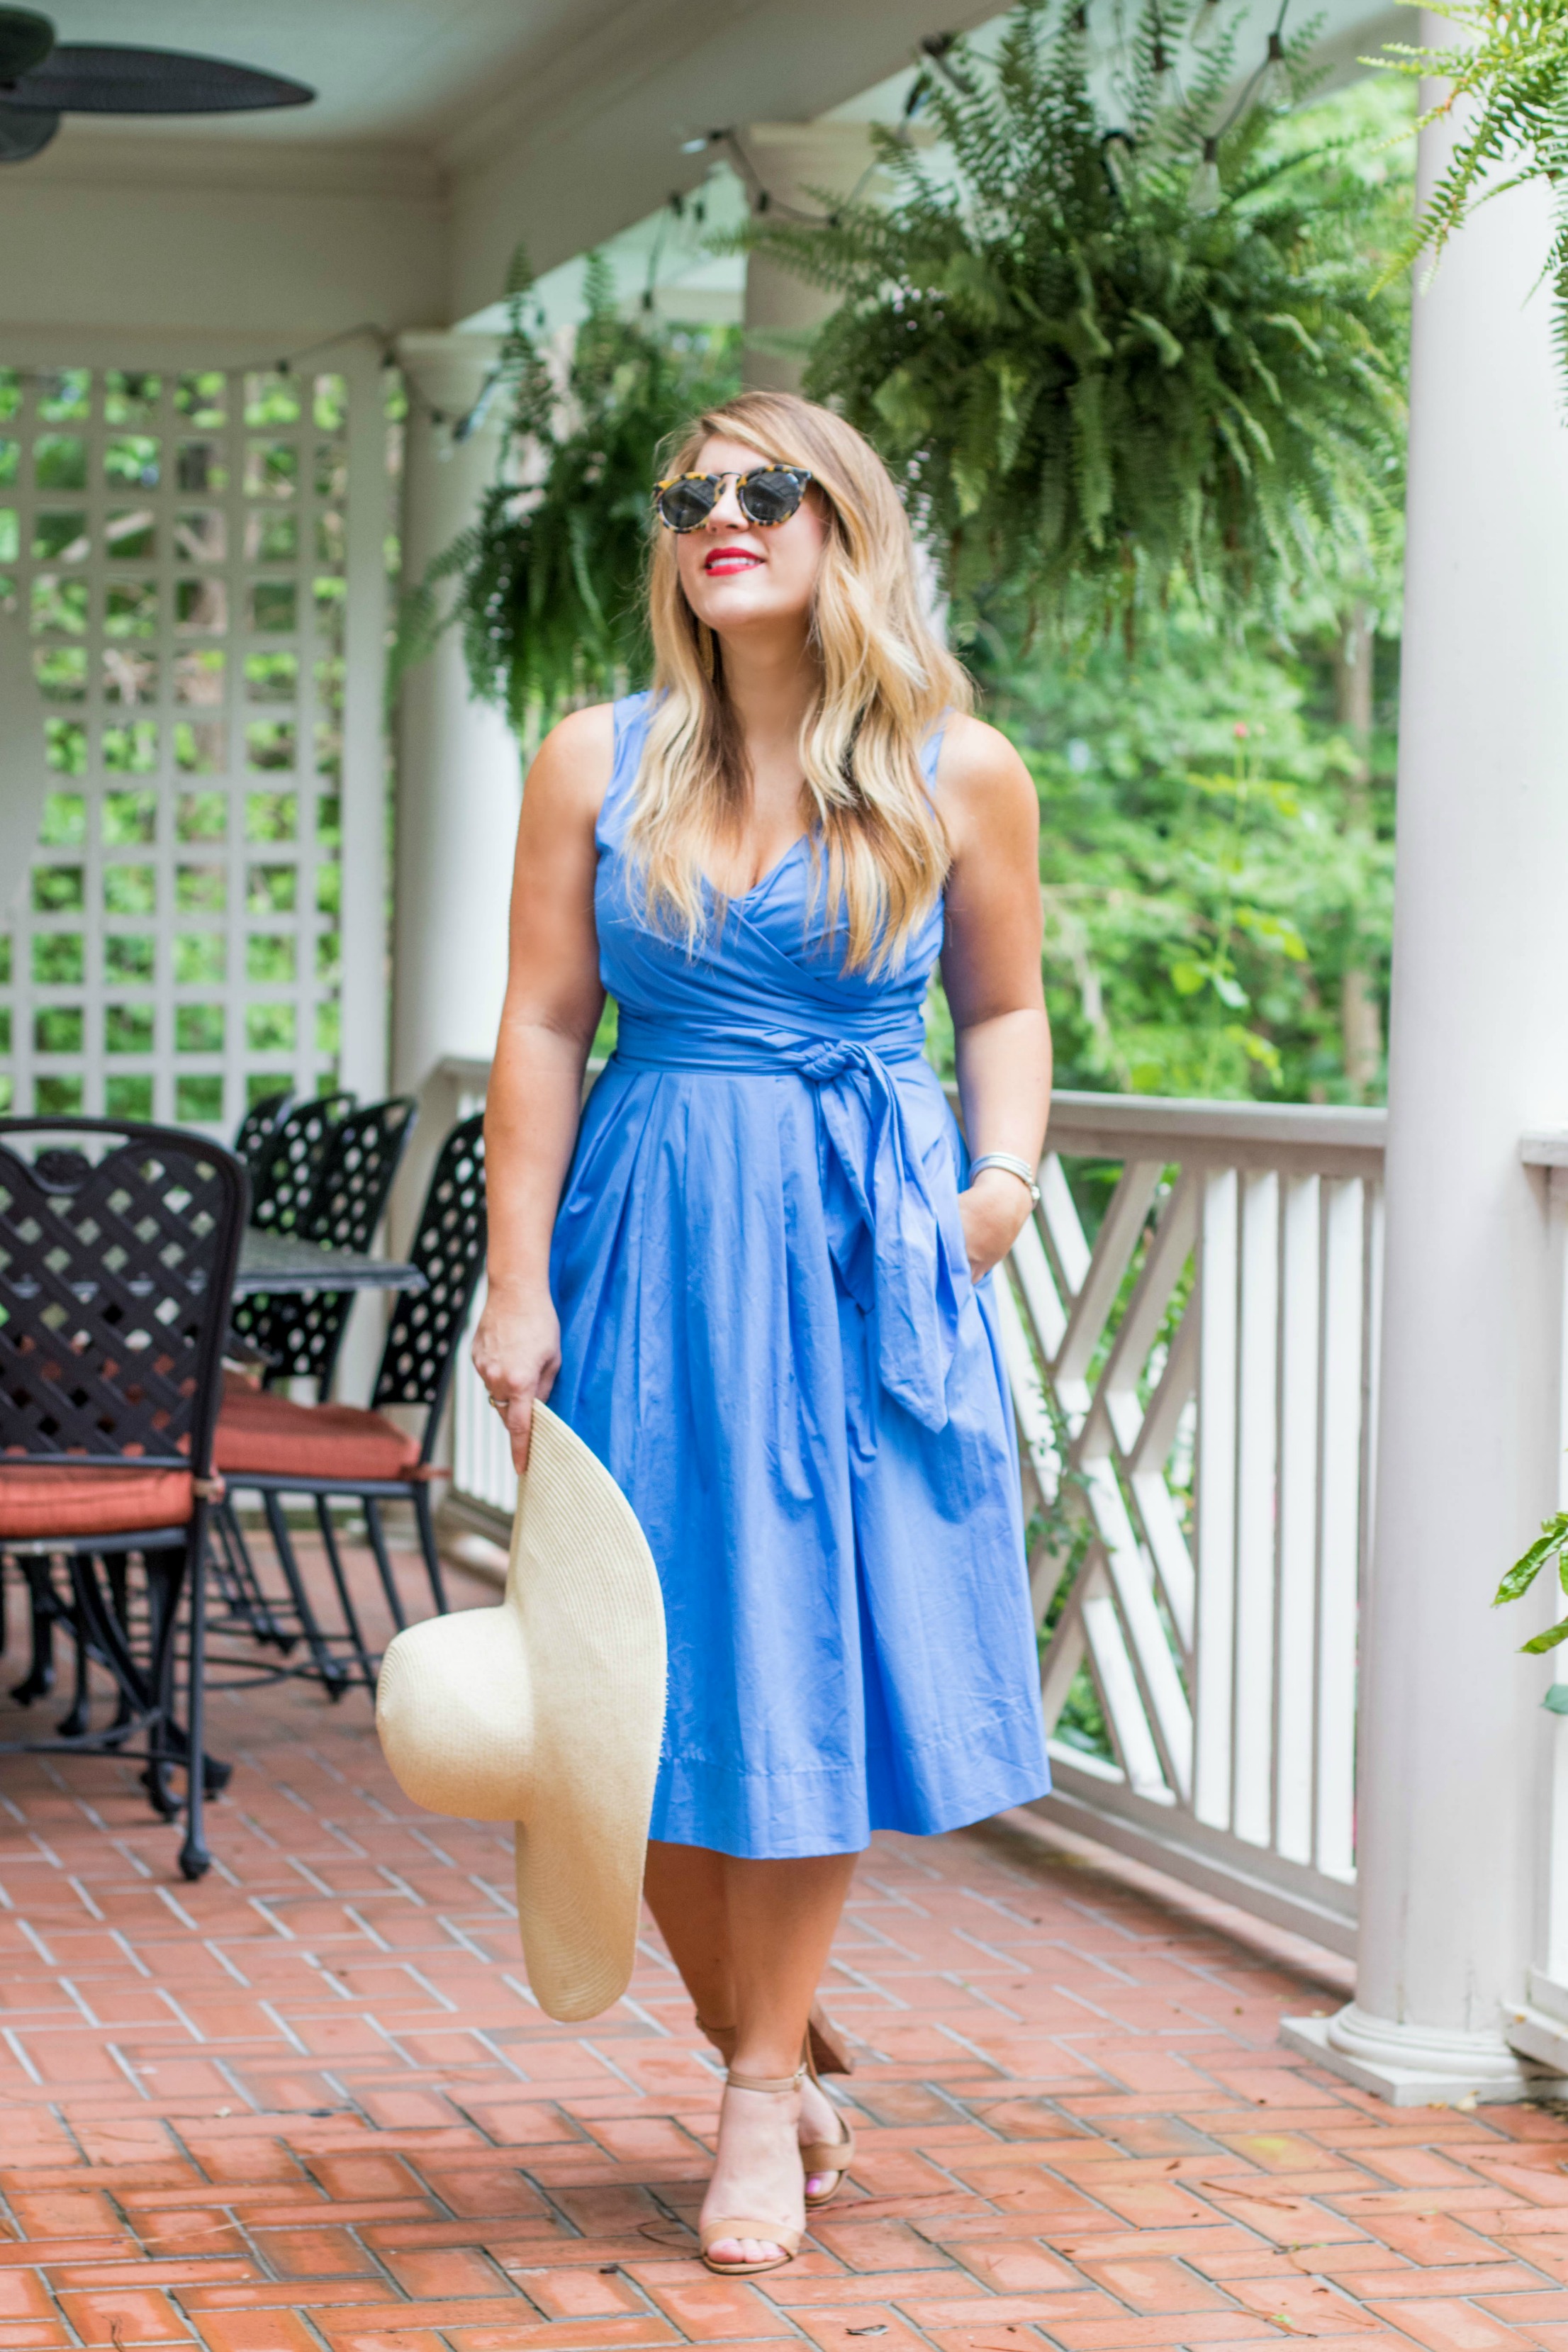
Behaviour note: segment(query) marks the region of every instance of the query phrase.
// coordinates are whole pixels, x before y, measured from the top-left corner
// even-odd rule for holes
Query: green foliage
[[[1506,1573],[1494,1597],[1494,1607],[1517,1600],[1530,1591],[1542,1567],[1554,1561],[1563,1591],[1568,1595],[1568,1513],[1561,1513],[1542,1524],[1541,1536]],[[1522,1654],[1545,1654],[1568,1638],[1568,1615],[1521,1645]]]
[[[1568,169],[1568,0],[1429,0],[1435,13],[1457,26],[1462,38],[1450,47],[1387,44],[1380,61],[1413,79],[1432,77],[1451,84],[1447,96],[1419,117],[1420,128],[1450,116],[1461,126],[1450,157],[1415,228],[1390,267],[1401,270],[1425,253],[1438,254],[1449,236],[1483,200],[1530,182],[1544,180],[1556,191]],[[1552,285],[1555,310],[1554,332],[1561,367],[1568,376],[1568,216],[1559,203],[1542,274]]]
[[[1342,1039],[1342,991],[1347,971],[1363,973],[1374,1003],[1385,997],[1392,909],[1393,738],[1385,727],[1373,735],[1370,760],[1334,721],[1329,646],[1310,645],[1296,653],[1215,638],[1186,605],[1146,638],[1131,666],[1110,646],[1068,667],[1032,654],[1010,661],[994,642],[975,650],[988,715],[1016,742],[1040,790],[1046,977],[1061,1086],[1186,1095],[1352,1100]]]
[[[619,316],[607,266],[591,257],[585,289],[587,308],[563,374],[522,294],[514,297],[501,365],[511,405],[503,476],[487,493],[478,521],[440,556],[404,603],[394,676],[426,652],[442,627],[458,625],[474,691],[506,708],[515,726],[543,722],[574,699],[619,691],[646,678],[649,660],[641,593],[658,445],[697,413],[732,396],[740,388],[738,333]],[[439,591],[450,581],[457,591],[443,615]]]
[[[897,469],[922,516],[960,612],[1016,598],[1029,614],[1079,626],[1162,604],[1177,577],[1211,610],[1254,608],[1328,569],[1368,562],[1396,503],[1402,427],[1400,297],[1373,290],[1377,261],[1393,240],[1384,192],[1332,142],[1301,152],[1266,108],[1246,108],[1218,139],[1215,209],[1195,208],[1193,179],[1235,76],[1233,33],[1201,49],[1185,97],[1166,105],[1156,67],[1185,31],[1184,0],[1144,0],[1127,48],[1112,121],[1091,95],[1088,46],[1070,0],[1024,0],[993,62],[956,49],[962,90],[933,80],[928,100],[940,140],[930,151],[889,132],[880,141],[891,201],[850,200],[820,225],[763,217],[747,242],[842,299],[814,348],[806,388],[842,407]],[[1286,53],[1298,89],[1310,34]]]

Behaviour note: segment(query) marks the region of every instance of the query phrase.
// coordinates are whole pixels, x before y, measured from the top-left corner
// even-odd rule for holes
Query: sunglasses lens
[[[798,510],[806,486],[799,475],[785,468],[764,468],[748,475],[738,487],[743,511],[754,524],[765,528],[785,521]]]
[[[658,493],[658,506],[660,516],[668,528],[678,532],[695,530],[707,519],[716,503],[720,487],[710,478],[700,478],[677,480]]]

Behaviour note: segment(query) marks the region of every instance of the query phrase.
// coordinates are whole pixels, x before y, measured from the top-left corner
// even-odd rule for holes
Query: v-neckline
[[[703,879],[713,897],[727,896],[729,904],[743,907],[759,896],[775,880],[807,839],[807,835],[803,831],[789,845],[773,865],[743,894],[723,894],[705,873]]]

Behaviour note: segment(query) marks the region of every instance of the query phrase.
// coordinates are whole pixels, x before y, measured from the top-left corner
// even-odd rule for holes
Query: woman
[[[649,592],[657,670],[652,694],[572,714],[548,736],[528,776],[517,845],[510,978],[488,1107],[489,1294],[473,1359],[524,1466],[533,1400],[545,1397],[608,1465],[642,1520],[662,1578],[670,1686],[645,1890],[709,2037],[731,2062],[700,2241],[710,2268],[747,2273],[790,2259],[812,2205],[837,2189],[854,2148],[845,2118],[802,2070],[808,2017],[858,1853],[877,1826],[933,1834],[1039,1795],[1047,1785],[1011,1418],[987,1278],[1028,1215],[1049,1100],[1049,1039],[1041,988],[1036,793],[1006,740],[966,714],[967,682],[923,619],[904,511],[876,454],[842,419],[795,397],[751,393],[696,423],[659,488]],[[940,946],[972,1162],[922,1052],[924,993]],[[579,1118],[583,1075],[607,989],[619,1003],[618,1046]]]

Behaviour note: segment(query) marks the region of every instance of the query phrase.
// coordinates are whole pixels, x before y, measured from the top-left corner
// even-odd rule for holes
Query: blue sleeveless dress
[[[668,1635],[668,1701],[650,1835],[741,1856],[784,1857],[859,1851],[876,1828],[937,1833],[1043,1794],[1048,1780],[1023,1542],[1016,1444],[989,1286],[971,1283],[957,1205],[964,1147],[923,1049],[923,997],[943,931],[940,905],[890,972],[844,975],[804,840],[689,950],[646,921],[623,848],[649,709],[644,695],[616,704],[615,766],[598,824],[595,912],[603,982],[619,1004],[619,1045],[589,1097],[553,1235],[552,1275],[563,1353],[551,1403],[606,1465],[639,1515],[661,1578]]]

